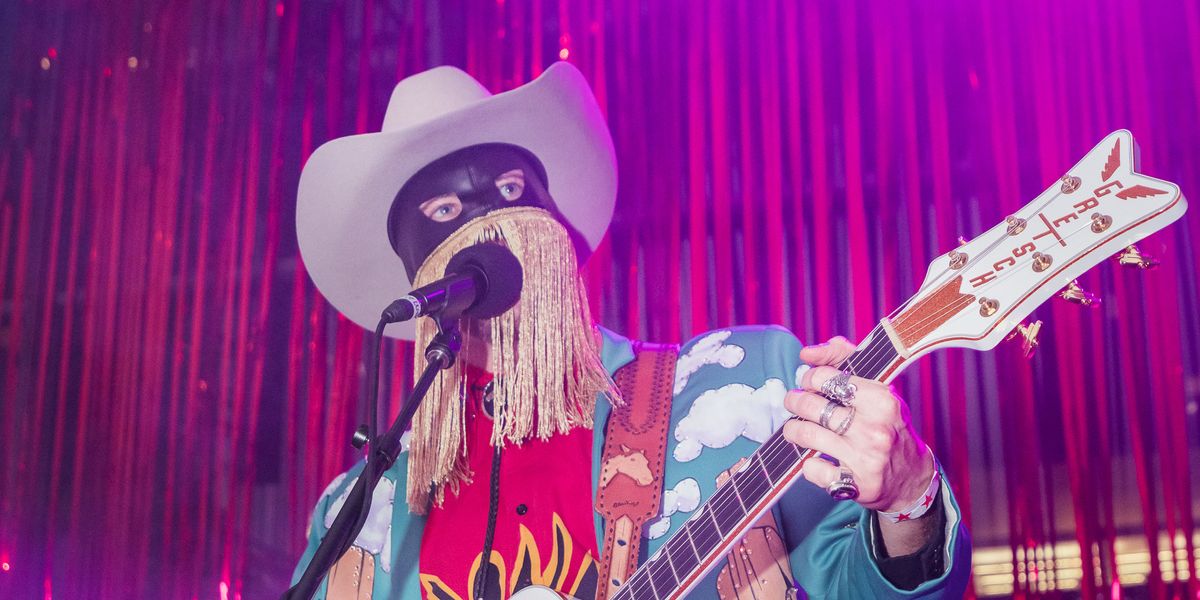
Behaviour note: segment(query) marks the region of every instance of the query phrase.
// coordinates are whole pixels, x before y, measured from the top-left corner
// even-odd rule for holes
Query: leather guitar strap
[[[650,519],[659,515],[662,495],[664,464],[678,346],[635,343],[635,360],[617,371],[614,379],[624,401],[623,406],[615,406],[609,417],[602,457],[596,509],[607,521],[599,573],[597,600],[611,598],[622,583],[636,570],[643,528]]]

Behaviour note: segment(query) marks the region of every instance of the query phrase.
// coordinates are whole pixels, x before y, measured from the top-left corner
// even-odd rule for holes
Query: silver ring
[[[830,429],[830,420],[835,410],[842,405],[834,401],[828,401],[819,416],[818,423],[822,428]]]
[[[854,481],[852,472],[844,467],[839,469],[839,476],[825,488],[827,493],[836,500],[852,500],[858,497],[859,493],[858,487]]]
[[[848,406],[849,411],[845,418],[832,430],[839,435],[844,435],[849,428],[854,417],[856,410],[854,406]]]
[[[821,387],[821,393],[829,399],[843,405],[849,405],[853,400],[858,387],[849,381],[851,374],[847,371],[841,371],[838,375],[826,381]]]

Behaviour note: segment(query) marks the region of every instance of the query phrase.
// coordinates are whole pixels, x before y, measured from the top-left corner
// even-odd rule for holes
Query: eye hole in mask
[[[525,175],[522,169],[514,169],[504,173],[497,177],[495,183],[501,195],[505,200],[510,202],[515,201],[521,198],[525,188]]]
[[[427,218],[438,223],[445,223],[456,219],[463,213],[463,203],[458,194],[444,194],[425,201],[419,205],[418,209]],[[503,199],[510,202],[520,199],[525,189],[525,175],[523,169],[512,169],[502,174],[495,179],[495,186]]]
[[[546,209],[568,230],[577,255],[582,261],[590,252],[590,248],[580,234],[561,214],[548,193],[546,172],[540,161],[526,149],[507,144],[492,143],[465,147],[431,162],[408,178],[397,193],[389,210],[386,223],[388,239],[397,256],[402,260],[409,281],[431,251],[461,226],[493,210],[514,206],[527,206]]]

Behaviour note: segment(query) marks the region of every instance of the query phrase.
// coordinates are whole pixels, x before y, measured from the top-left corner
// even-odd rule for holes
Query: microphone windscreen
[[[475,318],[490,318],[500,315],[513,306],[519,298],[523,283],[523,270],[517,258],[506,248],[497,244],[484,243],[467,247],[451,258],[445,270],[447,274],[453,273],[462,274],[469,270],[473,270],[482,275],[483,287],[472,306],[463,313]]]

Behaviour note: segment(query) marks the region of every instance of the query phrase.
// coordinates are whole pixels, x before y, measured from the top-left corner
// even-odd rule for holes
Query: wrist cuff
[[[912,505],[895,512],[889,512],[877,511],[879,518],[895,523],[916,519],[924,515],[934,504],[939,491],[941,481],[940,470],[931,450],[930,455],[933,461],[933,474],[924,492]]]

